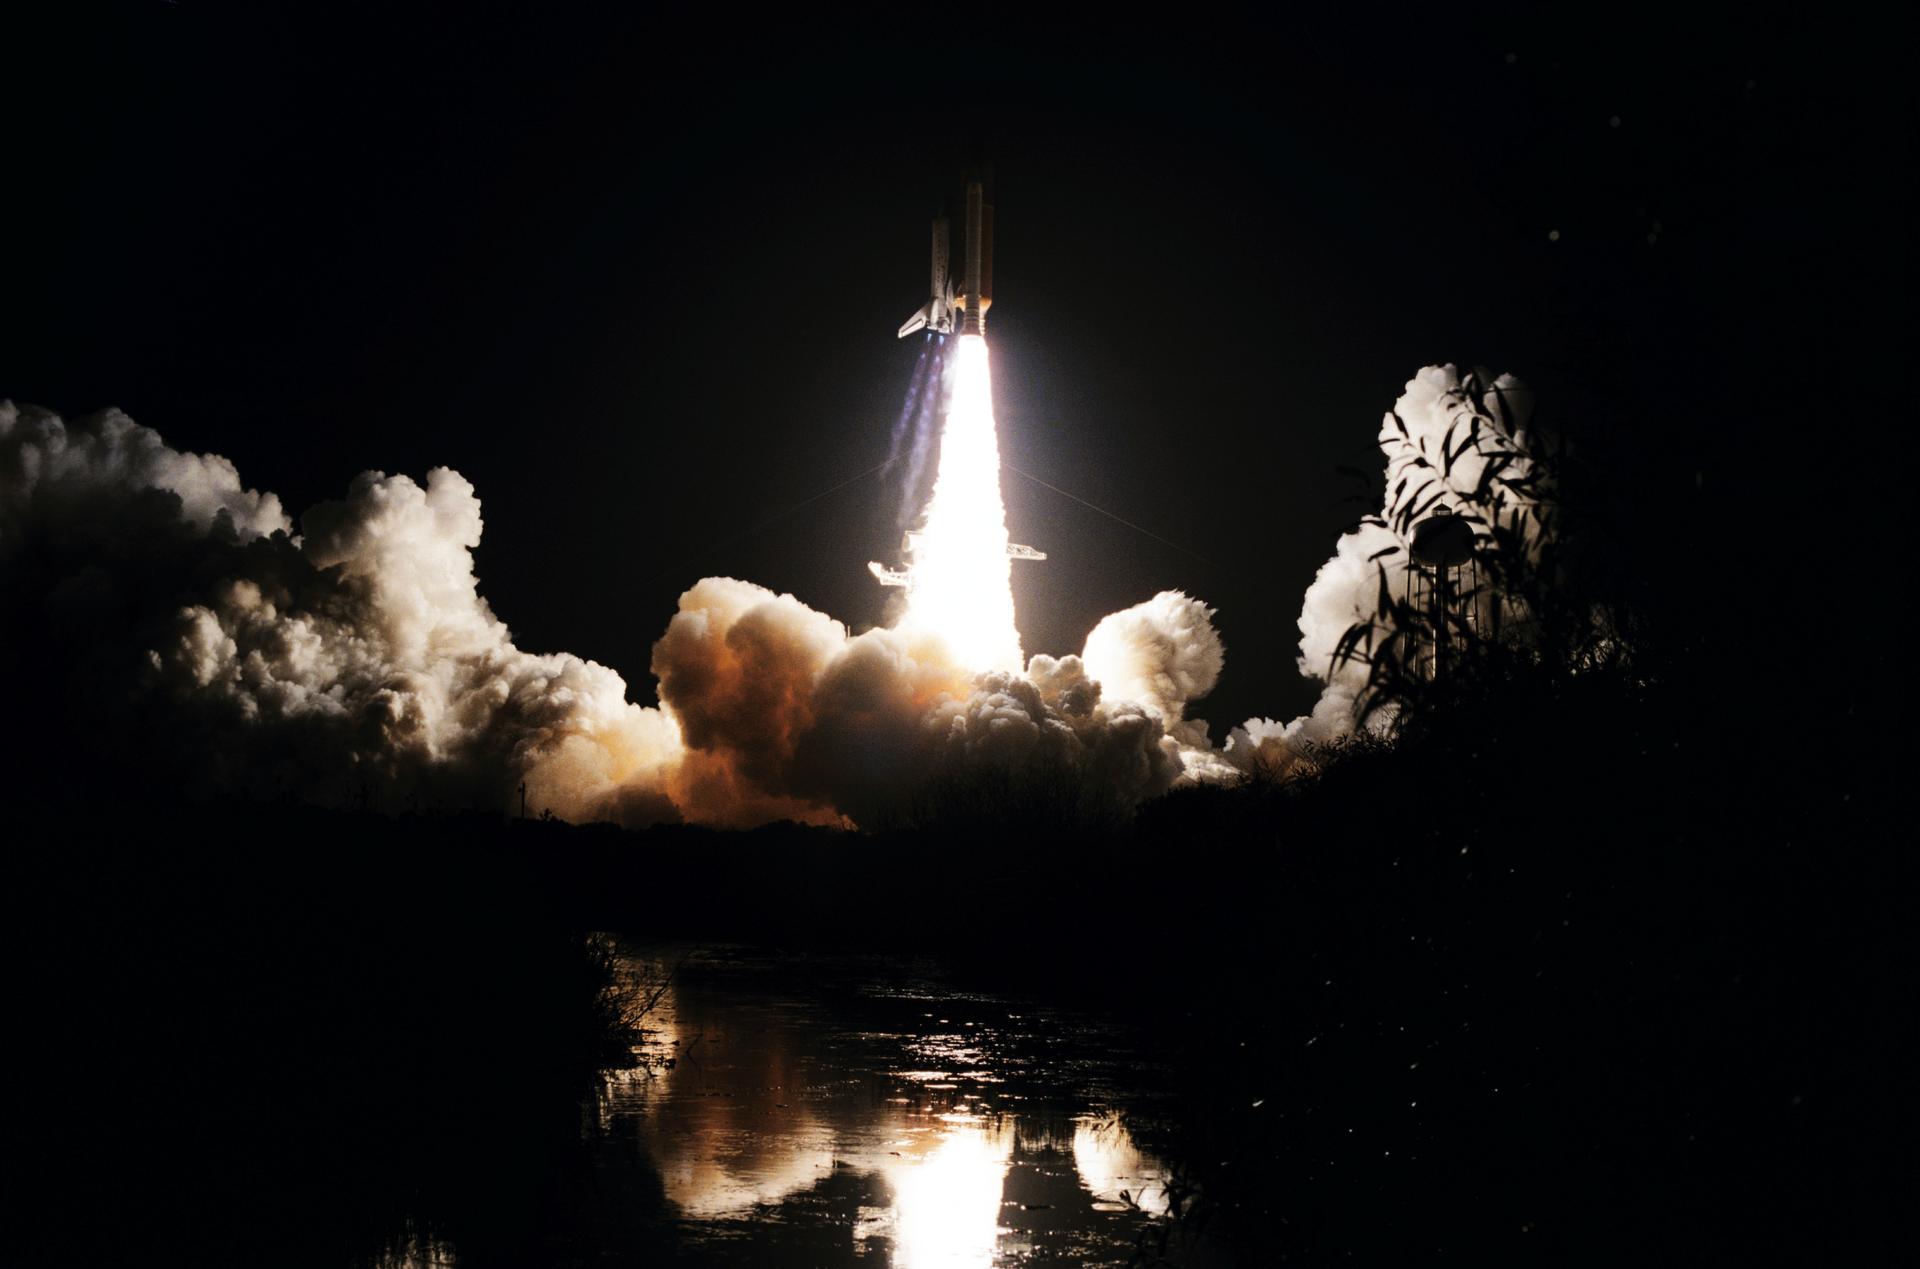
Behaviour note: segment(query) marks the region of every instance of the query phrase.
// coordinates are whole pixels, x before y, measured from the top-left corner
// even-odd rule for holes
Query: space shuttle
[[[969,179],[964,193],[964,256],[960,286],[957,292],[950,263],[949,219],[944,215],[935,218],[932,228],[931,271],[931,294],[929,300],[899,328],[900,339],[923,329],[943,335],[954,333],[984,335],[985,315],[992,302],[992,205],[987,202],[983,180]]]
[[[984,335],[986,313],[991,305],[993,208],[987,201],[983,180],[970,178],[965,187],[965,253],[960,287],[956,293],[949,255],[949,221],[945,215],[934,218],[932,234],[931,294],[927,302],[900,327],[900,339],[923,329],[942,336],[954,333]],[[872,561],[867,568],[883,587],[912,588],[912,563],[900,569]],[[1045,561],[1047,554],[1030,546],[1010,543],[1005,548],[1008,558],[1025,561]],[[919,532],[908,531],[902,540],[901,551],[910,562],[917,552]]]

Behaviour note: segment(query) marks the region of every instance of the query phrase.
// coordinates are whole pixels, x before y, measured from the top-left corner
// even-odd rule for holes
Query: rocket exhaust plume
[[[984,336],[962,335],[954,360],[952,390],[945,418],[934,490],[922,528],[911,537],[911,577],[903,628],[944,639],[956,662],[970,670],[1019,672],[1023,662],[1014,618],[1008,536],[1000,487],[1000,463],[992,401],[990,361]]]

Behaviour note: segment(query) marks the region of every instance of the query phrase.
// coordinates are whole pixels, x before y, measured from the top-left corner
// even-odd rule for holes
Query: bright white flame
[[[905,625],[942,637],[957,661],[969,670],[1021,670],[1023,663],[1014,617],[1008,535],[1000,489],[1000,471],[987,345],[980,335],[962,335],[954,362],[952,388],[943,424],[939,464],[933,495],[913,548]]]

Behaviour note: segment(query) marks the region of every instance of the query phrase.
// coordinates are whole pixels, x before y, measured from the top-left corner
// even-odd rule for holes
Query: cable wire
[[[1211,559],[1178,543],[1164,537],[1025,471],[1010,463],[1005,463],[1008,469],[1034,483],[1046,488],[1150,538],[1214,567],[1219,567]]]
[[[747,528],[721,539],[710,542],[697,552],[677,564],[661,570],[648,579],[657,580],[673,572],[680,571],[706,557],[715,551],[755,535],[810,505],[864,480],[888,466],[891,460],[884,460],[873,466],[778,512]]]

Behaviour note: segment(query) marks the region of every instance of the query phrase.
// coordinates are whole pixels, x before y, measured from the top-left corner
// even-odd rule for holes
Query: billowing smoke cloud
[[[1164,592],[1149,601],[1102,619],[1088,636],[1083,653],[1088,673],[1119,697],[1136,701],[1167,723],[1181,722],[1186,704],[1207,695],[1216,684],[1224,664],[1224,646],[1212,623],[1213,609],[1178,592]]]
[[[627,702],[624,682],[609,669],[566,654],[538,656],[521,651],[479,594],[470,556],[481,534],[480,503],[458,473],[436,468],[423,485],[372,471],[355,479],[345,499],[312,508],[294,537],[275,497],[245,490],[228,460],[174,452],[154,433],[113,410],[69,426],[56,416],[0,404],[0,560],[13,567],[25,551],[72,568],[49,587],[51,601],[71,609],[75,592],[96,591],[97,629],[68,619],[105,697],[170,701],[168,730],[188,761],[180,780],[201,790],[293,795],[319,802],[395,800],[421,805],[506,804],[523,776],[542,803],[573,816],[672,813],[648,786],[679,752],[679,738],[669,719]],[[130,559],[128,551],[157,524],[177,549]],[[165,598],[130,612],[117,598],[136,588]]]
[[[7,670],[42,712],[72,714],[75,745],[159,772],[190,791],[387,809],[527,806],[571,819],[643,824],[675,819],[740,827],[778,819],[872,827],[938,817],[969,795],[1027,806],[1037,797],[1081,820],[1114,819],[1178,783],[1284,771],[1301,745],[1350,731],[1366,668],[1334,661],[1349,630],[1381,620],[1379,594],[1405,584],[1408,541],[1419,523],[1445,511],[1503,549],[1534,550],[1547,536],[1525,430],[1530,398],[1514,379],[1459,374],[1450,366],[1422,370],[1385,420],[1380,439],[1389,464],[1386,506],[1341,539],[1304,598],[1300,668],[1326,685],[1312,715],[1286,723],[1252,719],[1216,748],[1188,710],[1218,683],[1225,652],[1206,604],[1170,591],[1100,621],[1079,656],[1033,656],[1022,672],[962,670],[936,634],[907,626],[856,633],[795,599],[740,580],[707,577],[686,592],[651,654],[659,704],[638,704],[613,670],[570,654],[525,652],[481,596],[472,560],[482,532],[481,504],[467,480],[444,468],[415,479],[369,471],[292,525],[274,495],[248,489],[227,459],[178,452],[116,410],[69,423],[48,412],[0,401],[0,580]],[[916,408],[898,439],[907,465],[922,423]]]
[[[181,521],[204,535],[223,517],[232,532],[246,539],[291,529],[276,496],[243,489],[236,467],[223,457],[184,454],[167,447],[156,432],[140,426],[118,410],[106,410],[71,431],[51,412],[0,401],[0,552],[19,542],[32,522],[52,527],[87,520],[101,502],[131,499],[151,490],[176,498]]]
[[[1186,707],[1212,691],[1224,666],[1225,647],[1213,623],[1214,609],[1181,593],[1168,591],[1140,604],[1102,619],[1088,636],[1083,654],[1088,673],[1117,698],[1134,701],[1161,724],[1167,733],[1163,745],[1179,764],[1183,781],[1235,780],[1253,769],[1256,742],[1240,728],[1230,735],[1224,752],[1212,747],[1205,722],[1186,718]]]
[[[1167,729],[1218,674],[1219,648],[1202,606],[1168,595],[1112,620],[1147,634],[1106,656],[1114,674],[1154,688],[1149,704],[1107,699],[1079,656],[1035,658],[1027,674],[970,675],[952,664],[938,638],[887,629],[855,635],[794,599],[742,581],[710,577],[688,590],[653,653],[660,705],[635,704],[613,670],[568,654],[524,652],[480,595],[471,557],[483,529],[479,502],[469,482],[446,468],[416,480],[369,471],[354,480],[343,499],[309,509],[295,534],[273,495],[247,490],[227,460],[181,453],[116,411],[76,421],[0,404],[0,576],[64,615],[39,647],[63,649],[106,728],[120,709],[146,710],[163,720],[135,760],[172,769],[180,784],[199,791],[385,807],[513,806],[524,781],[528,806],[573,819],[645,823],[674,818],[737,826],[784,818],[821,823],[886,824],[941,786],[995,778],[1062,791],[1082,810],[1119,814],[1182,776],[1181,748]],[[1192,654],[1181,631],[1211,650]]]
[[[1034,658],[1026,674],[969,674],[952,664],[940,640],[910,631],[878,629],[850,637],[844,627],[793,599],[742,581],[709,578],[687,592],[652,658],[663,705],[680,722],[688,751],[673,784],[674,797],[694,818],[717,823],[757,822],[774,817],[877,824],[913,810],[912,801],[952,782],[967,784],[990,776],[1062,795],[1088,813],[1118,812],[1169,787],[1183,771],[1160,718],[1136,703],[1105,701],[1079,656]]]

